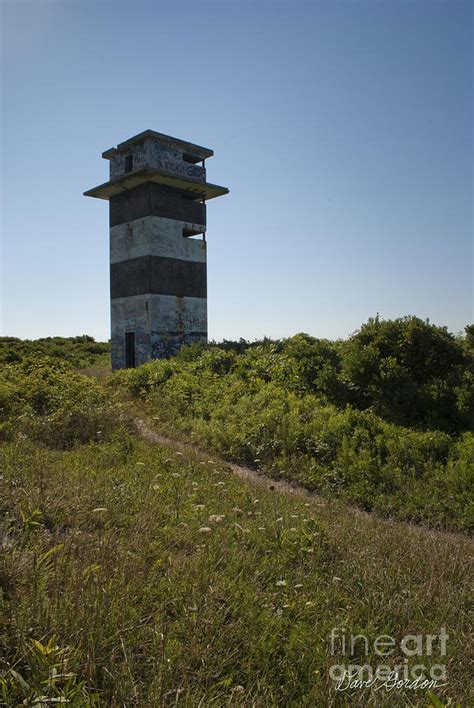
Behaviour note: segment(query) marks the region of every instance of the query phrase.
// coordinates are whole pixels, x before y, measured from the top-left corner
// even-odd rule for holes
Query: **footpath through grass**
[[[410,428],[391,422],[376,414],[372,408],[361,410],[352,405],[337,405],[324,396],[309,390],[297,391],[292,388],[290,375],[284,372],[297,365],[271,342],[238,354],[215,347],[199,351],[185,350],[172,360],[152,362],[135,369],[115,373],[110,382],[123,396],[128,394],[165,433],[197,441],[204,449],[212,449],[225,458],[253,468],[268,475],[293,481],[329,498],[338,498],[350,504],[384,517],[423,523],[432,527],[466,531],[474,530],[474,434],[468,430],[451,433],[434,429]]]
[[[356,690],[337,694],[329,673],[331,665],[354,663],[377,665],[385,662],[373,651],[373,641],[383,633],[400,640],[407,634],[437,634],[443,626],[449,635],[446,656],[413,656],[408,664],[447,664],[448,685],[443,692],[469,706],[471,670],[468,657],[470,565],[471,542],[465,538],[382,521],[374,517],[349,514],[337,504],[291,498],[271,490],[255,489],[235,477],[225,465],[202,461],[134,438],[123,432],[106,444],[91,444],[69,452],[42,449],[27,441],[5,444],[2,451],[3,483],[3,543],[1,643],[4,703],[11,706],[41,696],[67,696],[76,705],[87,705],[94,695],[99,705],[220,705],[395,706],[426,705],[426,691]],[[345,626],[348,633],[365,634],[370,644],[367,657],[364,642],[358,641],[354,657],[344,656],[338,643],[333,657],[329,639],[332,628]],[[407,657],[398,647],[387,663],[403,665]],[[50,676],[55,665],[58,678]]]
[[[188,392],[181,402],[183,413],[180,420],[171,398],[158,386],[147,404],[148,391],[130,405],[121,385],[113,389],[55,362],[26,359],[6,366],[0,379],[2,418],[0,456],[0,705],[48,705],[67,700],[74,706],[332,706],[440,706],[425,688],[361,687],[337,693],[333,678],[339,665],[398,668],[401,680],[419,664],[428,679],[444,665],[447,684],[434,691],[446,705],[455,700],[463,706],[474,705],[470,590],[472,586],[472,542],[466,535],[441,532],[350,510],[335,498],[297,498],[239,480],[217,457],[206,459],[141,440],[129,420],[132,406],[148,404],[153,411],[161,393],[168,426],[188,423],[189,380],[178,377],[174,383]],[[384,657],[376,653],[375,640],[382,634],[394,639],[393,651]],[[422,636],[423,646],[409,641],[421,653],[405,652],[400,642],[409,635]],[[445,655],[437,638],[430,653],[426,635],[448,634]],[[351,652],[350,635],[361,635]],[[239,409],[231,426],[232,436],[237,429]],[[200,398],[191,396],[193,412]],[[333,629],[339,638],[330,646]]]

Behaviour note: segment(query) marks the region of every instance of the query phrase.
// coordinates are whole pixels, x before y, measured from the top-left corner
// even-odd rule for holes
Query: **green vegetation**
[[[0,450],[0,706],[45,705],[68,701],[73,706],[345,706],[412,706],[473,705],[469,605],[472,580],[472,541],[464,534],[452,534],[379,518],[384,514],[467,528],[472,473],[472,434],[466,428],[469,393],[464,383],[471,371],[469,339],[446,338],[461,356],[449,357],[435,376],[409,374],[420,400],[437,389],[433,380],[449,380],[453,395],[441,397],[436,414],[441,430],[431,430],[433,409],[385,411],[393,386],[382,395],[374,382],[369,400],[361,397],[349,371],[355,364],[355,342],[328,343],[300,335],[284,342],[230,343],[183,349],[178,357],[112,376],[110,386],[76,372],[72,365],[33,351],[4,365],[0,374],[1,443]],[[335,664],[402,665],[405,658],[397,643],[407,634],[438,634],[443,626],[448,634],[447,653],[409,657],[408,664],[447,665],[447,686],[430,692],[403,688],[390,692],[365,688],[337,694],[328,670]],[[326,497],[283,494],[264,481],[260,486],[236,477],[221,457],[151,443],[137,435],[131,415],[155,417],[160,430],[193,438],[232,458],[324,491]],[[330,630],[345,626],[348,633],[365,635],[369,642],[368,654],[360,641],[353,655],[331,654]],[[374,654],[373,641],[382,634],[394,636],[398,646],[388,661]],[[379,516],[346,507],[346,501],[378,510]],[[103,353],[97,353],[95,371],[103,376]],[[397,416],[418,415],[411,428]],[[75,367],[92,366],[78,357],[71,361]]]
[[[382,515],[456,529],[471,529],[474,522],[474,435],[468,430],[474,420],[474,358],[470,338],[457,339],[444,330],[413,317],[394,321],[371,320],[346,342],[331,343],[302,334],[280,342],[265,341],[251,345],[243,342],[213,346],[184,348],[175,359],[155,362],[114,375],[113,385],[123,387],[146,404],[149,414],[159,421],[160,429],[196,438],[203,446],[276,477],[285,477],[329,497],[337,496],[349,502]]]
[[[50,357],[54,360],[64,361],[71,365],[78,367],[86,367],[92,364],[97,365],[100,361],[108,365],[111,346],[107,343],[97,342],[89,334],[70,338],[58,337],[49,337],[36,340],[23,340],[13,337],[0,337],[0,364],[15,363],[31,358],[41,358]]]
[[[125,416],[118,402],[112,402],[102,387],[98,383],[75,372],[66,363],[58,363],[51,359],[24,359],[21,363],[3,365],[0,377],[0,438],[5,440],[12,439],[16,436],[25,437],[43,444],[61,449],[73,448],[76,444],[107,438]]]

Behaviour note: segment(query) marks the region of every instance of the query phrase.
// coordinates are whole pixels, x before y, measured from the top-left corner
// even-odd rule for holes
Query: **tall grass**
[[[426,706],[426,696],[415,691],[373,692],[369,689],[337,695],[328,668],[341,658],[330,656],[329,635],[332,628],[343,625],[372,639],[384,633],[399,638],[408,633],[437,633],[443,625],[448,633],[448,695],[470,705],[469,631],[469,557],[472,546],[466,538],[432,532],[349,512],[336,503],[287,497],[269,489],[255,488],[234,477],[226,465],[139,441],[122,431],[113,442],[88,444],[71,451],[48,450],[26,440],[3,444],[2,542],[0,651],[4,704],[16,705],[64,695],[75,705],[90,705],[89,701],[109,706],[209,705]],[[363,663],[378,660],[371,652]],[[440,662],[437,655],[422,658]]]

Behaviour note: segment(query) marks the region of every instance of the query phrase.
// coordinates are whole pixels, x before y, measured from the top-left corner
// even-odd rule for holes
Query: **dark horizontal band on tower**
[[[152,182],[148,182],[110,198],[110,227],[148,216],[158,216],[206,226],[206,205],[183,197],[179,190]]]
[[[145,256],[112,264],[111,265],[110,275],[111,293],[111,299],[146,294],[154,294],[169,295],[179,297],[188,297],[207,298],[206,263],[182,260],[157,256]]]

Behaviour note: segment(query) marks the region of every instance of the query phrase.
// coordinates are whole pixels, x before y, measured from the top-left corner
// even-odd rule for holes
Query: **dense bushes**
[[[360,408],[372,406],[379,415],[400,424],[428,428],[436,428],[454,432],[466,429],[474,421],[474,399],[473,394],[474,380],[472,355],[462,341],[455,338],[444,328],[433,326],[413,316],[392,321],[382,321],[378,318],[371,319],[344,346],[342,361],[342,375],[353,391],[353,402]]]
[[[466,383],[471,375],[469,353],[464,344],[443,330],[411,317],[393,322],[370,321],[347,342],[330,343],[301,334],[282,342],[266,342],[255,346],[186,348],[172,360],[154,362],[134,370],[119,373],[113,381],[146,399],[154,416],[171,429],[193,434],[203,443],[234,459],[276,475],[294,479],[323,494],[340,496],[366,509],[392,516],[454,527],[468,527],[474,522],[474,437],[468,431],[460,439],[452,434],[467,428],[473,410],[471,393]]]
[[[0,375],[0,431],[4,440],[20,434],[47,446],[62,449],[70,448],[77,444],[107,438],[117,426],[125,424],[126,418],[121,406],[111,400],[102,387],[93,380],[77,374],[68,366],[53,359],[25,359],[20,363],[3,365]]]
[[[56,360],[66,361],[70,364],[78,367],[87,366],[100,360],[107,364],[110,350],[110,343],[97,342],[89,334],[70,338],[58,337],[49,337],[36,340],[23,340],[13,337],[0,337],[0,364],[7,363],[16,363],[32,357],[40,359],[46,357],[51,357]]]
[[[287,389],[300,393],[313,393],[340,407],[348,404],[361,410],[371,409],[384,419],[401,425],[424,429],[438,429],[456,433],[472,428],[474,417],[474,325],[466,327],[466,339],[455,337],[442,327],[438,327],[415,317],[407,317],[385,321],[377,317],[371,319],[346,341],[330,342],[302,334],[277,342],[248,343],[243,340],[214,345],[228,354],[239,355],[236,366],[244,376],[246,368],[265,380],[276,381]],[[177,357],[183,361],[191,361],[201,355],[202,347],[184,349]]]

